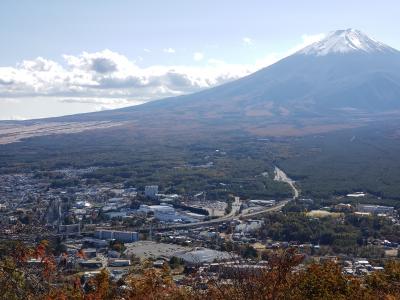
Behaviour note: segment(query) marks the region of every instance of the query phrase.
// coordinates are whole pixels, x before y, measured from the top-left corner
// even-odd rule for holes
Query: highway
[[[258,211],[245,214],[241,213],[238,214],[232,213],[223,217],[206,221],[198,222],[194,223],[165,225],[160,227],[154,227],[153,230],[158,231],[174,229],[181,229],[199,227],[213,225],[222,223],[233,220],[253,218],[269,212],[277,211],[281,210],[283,206],[291,200],[292,199],[286,200],[277,203],[277,204]],[[149,231],[150,228],[141,228],[140,231],[145,232]],[[233,206],[232,209],[233,212]]]
[[[212,225],[234,220],[240,219],[244,219],[253,218],[269,212],[277,211],[281,210],[283,206],[287,204],[289,201],[297,199],[299,196],[300,192],[297,188],[294,181],[290,178],[287,175],[284,171],[279,168],[275,166],[275,180],[285,182],[290,186],[293,191],[293,198],[284,200],[279,202],[275,205],[261,210],[249,213],[239,213],[240,208],[241,204],[239,197],[235,197],[235,200],[232,204],[232,208],[231,212],[227,215],[219,218],[207,221],[193,223],[183,224],[173,224],[164,226],[161,228],[154,229],[156,230],[181,229]]]
[[[240,197],[236,197],[232,205],[232,209],[230,213],[224,216],[219,218],[206,221],[192,223],[178,224],[165,224],[152,227],[151,230],[158,231],[162,231],[175,229],[179,229],[192,228],[213,225],[222,223],[234,220],[254,218],[269,212],[280,211],[288,202],[298,198],[300,191],[295,187],[295,182],[286,175],[286,173],[277,167],[275,167],[275,180],[285,182],[290,185],[293,191],[293,197],[279,202],[275,206],[270,206],[254,212],[246,213],[243,212],[239,213],[241,205]],[[143,227],[137,231],[144,232],[148,232],[150,229],[150,227]]]

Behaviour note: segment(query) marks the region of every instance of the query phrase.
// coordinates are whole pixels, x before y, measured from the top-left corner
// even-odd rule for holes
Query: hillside
[[[357,30],[340,30],[332,33],[323,40],[247,77],[199,93],[155,101],[145,104],[116,110],[7,124],[0,128],[0,143],[8,144],[0,147],[0,154],[3,158],[1,169],[5,172],[18,172],[32,169],[45,170],[68,166],[79,167],[97,166],[104,168],[96,176],[101,180],[131,181],[144,185],[152,181],[166,187],[173,186],[181,191],[208,190],[216,196],[221,194],[220,183],[228,184],[231,191],[244,196],[269,196],[286,194],[288,190],[258,175],[273,170],[274,164],[279,164],[291,177],[299,180],[305,194],[324,197],[333,194],[342,194],[354,190],[367,190],[375,195],[395,198],[398,193],[398,158],[398,142],[400,101],[400,55],[398,51],[371,39]],[[211,162],[215,163],[212,169],[192,168]],[[220,148],[227,156],[214,156]],[[371,169],[365,171],[367,162]],[[361,174],[355,180],[353,174]],[[357,140],[349,142],[354,135]],[[177,167],[183,172],[176,172]]]
[[[193,94],[159,100],[136,106],[115,110],[47,119],[40,122],[103,121],[129,121],[138,132],[150,132],[154,134],[163,134],[195,132],[206,132],[211,129],[224,132],[237,131],[260,135],[293,135],[322,132],[337,129],[359,126],[372,119],[386,119],[392,116],[397,119],[400,108],[400,52],[392,48],[374,40],[357,30],[350,29],[335,31],[322,40],[268,67],[241,79],[210,89]]]

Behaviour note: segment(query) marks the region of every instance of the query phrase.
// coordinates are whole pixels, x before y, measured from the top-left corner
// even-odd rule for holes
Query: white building
[[[115,240],[123,242],[133,242],[138,241],[139,237],[137,232],[125,231],[104,230],[96,230],[95,234],[96,238],[104,240]]]
[[[141,204],[137,212],[141,212],[146,213],[152,212],[154,213],[154,217],[160,221],[171,222],[179,221],[180,219],[175,210],[172,206],[166,205],[145,205]]]
[[[254,199],[256,200],[251,200],[249,201],[250,205],[255,205],[268,206],[272,206],[276,204],[276,201],[274,200],[264,200]]]
[[[246,233],[253,232],[261,228],[264,222],[261,220],[249,220],[245,222],[237,225],[236,224],[235,231],[236,232],[241,232]]]
[[[193,265],[197,265],[207,263],[211,263],[217,261],[222,261],[232,259],[232,255],[226,252],[223,252],[206,248],[196,248],[195,250],[189,251],[178,252],[174,254],[174,256],[183,260],[186,264]]]
[[[348,197],[356,198],[365,197],[366,195],[366,193],[360,192],[355,192],[357,193],[352,193],[345,195]]]
[[[158,185],[151,185],[149,186],[145,186],[145,196],[148,197],[152,198],[156,198],[156,196],[158,193]]]
[[[131,264],[130,260],[126,259],[116,259],[112,260],[109,260],[108,262],[108,266],[115,267],[119,267],[130,266]]]
[[[394,207],[385,206],[373,205],[363,205],[359,204],[357,207],[357,211],[360,212],[365,213],[378,214],[393,215],[394,213]]]

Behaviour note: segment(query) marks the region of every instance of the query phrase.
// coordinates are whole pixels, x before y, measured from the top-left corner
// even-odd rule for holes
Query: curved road
[[[239,197],[235,197],[235,199],[232,205],[232,209],[230,213],[225,216],[219,218],[201,222],[182,224],[177,224],[165,225],[161,227],[153,227],[152,230],[158,231],[162,230],[177,229],[190,228],[209,225],[217,224],[232,220],[252,218],[269,212],[277,211],[281,210],[283,206],[287,204],[289,201],[297,199],[299,197],[300,191],[296,187],[294,181],[288,177],[284,171],[275,166],[275,176],[274,180],[278,181],[285,182],[290,185],[293,191],[293,198],[284,200],[277,203],[276,205],[268,207],[258,211],[249,213],[239,213],[240,208],[241,204]],[[137,230],[141,232],[147,232],[151,228],[148,227]]]
[[[216,219],[205,221],[193,223],[181,224],[176,224],[166,225],[159,227],[153,227],[152,230],[157,231],[167,230],[174,229],[180,229],[197,227],[217,224],[225,222],[234,220],[252,218],[266,213],[281,210],[284,205],[291,200],[284,200],[273,206],[254,212],[246,214],[241,213],[237,215],[230,214],[226,216]],[[151,229],[146,227],[138,230],[141,232],[147,232]]]
[[[274,180],[277,181],[286,182],[292,188],[293,192],[293,199],[297,199],[299,197],[300,191],[296,188],[295,183],[292,179],[288,177],[286,173],[276,166],[275,167],[275,176]]]
[[[158,231],[168,230],[173,229],[180,229],[197,227],[210,225],[222,223],[228,221],[251,218],[264,214],[268,212],[278,211],[292,199],[287,199],[289,200],[284,200],[278,203],[277,204],[255,212],[245,214],[240,212],[238,215],[231,214],[215,219],[200,222],[183,224],[171,224],[160,226],[161,227],[156,226],[151,228],[151,230]],[[135,231],[144,232],[148,232],[150,229],[150,227],[143,227],[145,228],[135,229]],[[124,228],[113,228],[116,230],[121,230]],[[111,229],[109,228],[103,228],[106,229]],[[100,229],[102,228],[97,228]]]
[[[237,215],[228,215],[220,218],[207,221],[193,223],[183,224],[178,224],[162,227],[162,229],[174,229],[187,228],[200,226],[216,224],[234,220],[237,219],[245,219],[255,217],[263,214],[268,212],[277,211],[281,209],[285,204],[289,202],[289,200],[284,200],[273,206],[254,212],[246,214],[241,213]]]
[[[278,181],[285,182],[292,188],[293,192],[293,198],[281,201],[274,205],[258,211],[250,213],[238,213],[241,205],[239,197],[235,197],[235,199],[232,204],[232,208],[231,212],[227,215],[219,218],[200,222],[184,224],[175,224],[167,225],[160,227],[156,227],[152,230],[160,230],[179,229],[210,225],[217,224],[232,220],[252,218],[261,215],[265,213],[279,210],[290,201],[299,198],[300,191],[295,187],[295,181],[289,178],[285,172],[279,168],[275,166],[275,176],[274,180]],[[143,228],[139,230],[143,232],[149,231],[150,228]]]

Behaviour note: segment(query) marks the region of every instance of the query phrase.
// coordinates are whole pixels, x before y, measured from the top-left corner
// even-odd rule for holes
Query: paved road
[[[234,220],[243,219],[253,218],[269,212],[278,211],[291,200],[298,198],[299,194],[299,190],[295,187],[295,182],[286,175],[286,173],[277,167],[275,167],[275,180],[285,182],[289,184],[293,191],[293,198],[278,202],[276,205],[268,207],[258,211],[249,213],[239,213],[241,205],[239,197],[235,197],[234,201],[232,204],[232,208],[231,212],[227,215],[219,218],[206,221],[193,223],[183,224],[175,224],[167,225],[160,227],[153,227],[152,230],[157,231],[176,229],[192,228],[197,227],[212,225]],[[139,230],[141,232],[147,232],[151,229],[146,227]]]
[[[230,214],[226,216],[220,218],[207,221],[193,223],[183,224],[174,224],[168,225],[161,227],[153,228],[154,231],[177,229],[191,228],[212,225],[217,224],[225,222],[234,220],[243,219],[253,218],[269,212],[277,211],[281,209],[284,205],[291,200],[284,200],[273,206],[254,212],[245,214],[241,213],[236,215]],[[143,228],[139,231],[144,232],[149,231],[149,228]]]
[[[285,182],[292,188],[293,192],[293,198],[291,199],[282,201],[275,205],[271,207],[266,208],[262,210],[246,214],[242,213],[238,214],[240,207],[240,201],[238,197],[235,197],[235,200],[232,205],[232,209],[231,213],[223,217],[217,219],[201,222],[186,224],[180,224],[167,226],[164,228],[169,229],[190,228],[195,227],[216,224],[221,223],[239,218],[244,219],[252,218],[263,214],[268,212],[277,211],[281,209],[287,203],[291,200],[298,199],[300,192],[297,188],[294,181],[290,178],[287,175],[284,171],[279,168],[275,166],[275,180]]]
[[[234,201],[232,203],[232,208],[230,212],[230,213],[223,217],[221,218],[228,218],[233,217],[238,213],[239,213],[241,205],[241,202],[239,197],[234,197]]]
[[[288,177],[286,173],[282,170],[275,166],[275,176],[274,180],[278,181],[285,182],[288,184],[289,184],[293,191],[293,199],[297,199],[299,197],[300,191],[296,188],[295,183],[292,179]]]

